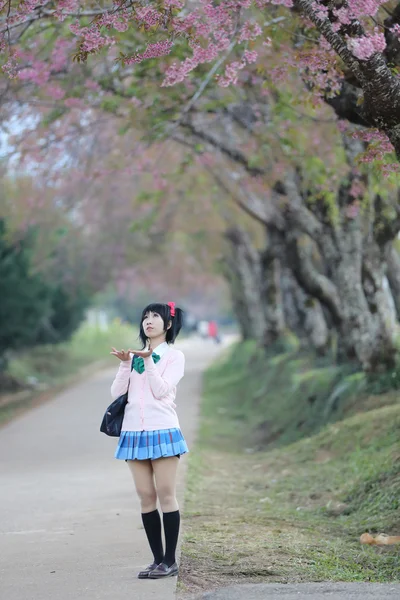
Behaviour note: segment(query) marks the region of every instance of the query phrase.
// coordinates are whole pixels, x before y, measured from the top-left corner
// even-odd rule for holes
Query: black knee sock
[[[163,549],[161,531],[161,522],[160,515],[157,509],[149,513],[142,513],[142,520],[149,544],[154,556],[154,563],[160,564],[163,560]]]
[[[168,567],[172,565],[175,561],[175,555],[177,544],[179,532],[180,524],[180,514],[179,510],[171,512],[163,513],[163,517],[164,529],[166,544],[166,551],[165,556],[163,562],[168,565]]]

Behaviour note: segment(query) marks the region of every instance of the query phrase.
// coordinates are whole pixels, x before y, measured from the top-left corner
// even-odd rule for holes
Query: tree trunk
[[[267,325],[265,332],[263,343],[264,347],[266,347],[273,343],[280,337],[284,330],[285,325],[283,307],[281,285],[281,266],[280,262],[277,258],[273,258],[267,249],[261,256],[262,278],[260,282],[261,290],[260,290],[264,305],[265,315]]]
[[[239,227],[232,227],[224,234],[229,242],[229,249],[226,259],[226,263],[231,273],[228,279],[230,281],[232,298],[236,310],[242,311],[238,319],[245,334],[244,339],[254,338],[263,346],[268,345],[276,341],[283,332],[284,326],[279,284],[279,266],[278,262],[269,258],[267,252],[261,253],[254,247],[248,234]]]
[[[298,264],[296,275],[302,277],[305,289],[321,300],[330,311],[339,334],[339,345],[342,360],[357,360],[365,371],[372,371],[394,367],[396,350],[390,325],[386,319],[384,310],[371,308],[373,302],[377,304],[382,297],[382,280],[378,274],[382,272],[383,260],[367,261],[364,265],[364,274],[368,273],[370,289],[368,299],[363,286],[363,272],[364,246],[362,217],[360,213],[348,217],[347,210],[355,200],[350,194],[352,177],[339,189],[337,201],[341,214],[336,223],[317,219],[318,205],[307,207],[301,192],[296,176],[292,173],[285,178],[285,188],[288,198],[288,216],[295,228],[300,227],[314,239],[317,244],[325,265],[325,275],[317,270],[310,260],[303,259],[304,249],[295,239]]]
[[[298,337],[302,346],[307,347],[312,346],[316,351],[318,355],[324,356],[329,348],[330,338],[329,331],[321,305],[319,301],[305,293],[294,277],[290,268],[287,267],[282,270],[282,280],[283,302],[285,321],[289,327]]]
[[[234,313],[237,319],[242,339],[247,340],[252,339],[252,332],[249,326],[250,317],[246,303],[241,280],[238,274],[236,266],[230,255],[226,255],[221,261],[221,269],[223,274],[229,285],[230,292]]]
[[[393,243],[389,243],[386,250],[387,270],[387,277],[392,294],[397,315],[397,318],[400,322],[400,254],[396,248],[394,247]]]
[[[340,294],[342,307],[342,321],[340,332],[342,347],[349,358],[356,357],[360,362],[364,370],[371,371],[394,367],[396,352],[390,324],[386,319],[383,294],[383,265],[378,256],[372,257],[363,256],[363,242],[361,226],[356,219],[345,226],[340,241],[341,256],[334,274],[334,282]]]
[[[258,252],[251,243],[248,235],[241,229],[232,227],[226,233],[226,238],[230,241],[229,256],[229,265],[235,276],[236,284],[232,291],[233,298],[236,298],[236,306],[240,309],[241,297],[242,299],[242,306],[246,305],[246,318],[247,322],[246,327],[247,333],[245,337],[256,339],[259,343],[263,343],[264,336],[267,326],[263,304],[260,292],[260,288],[262,277],[260,259]]]
[[[387,248],[380,248],[372,239],[369,244],[365,244],[362,272],[364,292],[372,315],[379,313],[379,319],[386,324],[386,330],[392,332],[396,325],[397,317],[392,294],[386,278],[387,266],[386,256],[387,252]]]

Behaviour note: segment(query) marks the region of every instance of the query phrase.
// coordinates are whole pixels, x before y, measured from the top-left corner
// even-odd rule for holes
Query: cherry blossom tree
[[[240,85],[242,73],[256,63],[264,76],[284,77],[288,69],[300,69],[315,93],[331,103],[338,115],[376,129],[394,148],[398,157],[400,153],[399,110],[400,85],[397,74],[399,50],[400,4],[393,0],[224,0],[217,5],[205,0],[185,6],[181,0],[138,2],[119,0],[96,3],[77,0],[27,0],[23,2],[1,1],[2,16],[0,21],[1,49],[4,55],[3,70],[8,74],[32,81],[41,86],[48,86],[53,74],[63,69],[66,55],[73,55],[77,61],[85,61],[94,55],[109,53],[123,67],[144,65],[155,58],[169,58],[165,62],[163,87],[185,82],[189,85],[194,72],[210,64],[209,77],[215,77],[221,86]],[[282,49],[285,63],[275,68],[269,64],[271,44]],[[49,43],[54,31],[58,40],[50,57],[41,57],[39,50]],[[57,85],[52,90],[53,96],[64,94]],[[288,31],[295,43],[289,43],[283,32]],[[238,56],[231,57],[234,49],[238,50]]]

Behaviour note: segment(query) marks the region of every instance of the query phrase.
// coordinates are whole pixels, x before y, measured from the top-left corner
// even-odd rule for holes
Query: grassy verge
[[[399,582],[399,546],[375,547],[360,545],[359,538],[364,531],[400,535],[400,407],[397,393],[392,390],[378,395],[370,392],[390,388],[384,380],[369,383],[361,375],[315,363],[312,358],[288,353],[266,359],[254,355],[254,347],[250,344],[229,357],[223,364],[216,365],[206,374],[199,435],[196,447],[189,457],[188,482],[185,503],[185,527],[182,550],[180,595],[238,582],[350,581]]]
[[[56,346],[50,345],[36,347],[16,355],[11,360],[9,366],[9,374],[29,387],[21,393],[0,395],[0,425],[4,424],[34,405],[51,398],[55,391],[64,387],[79,379],[84,368],[87,377],[87,366],[92,364],[94,369],[113,364],[113,360],[109,354],[111,346],[128,347],[135,343],[137,336],[137,331],[133,328],[122,324],[118,321],[114,321],[107,330],[102,330],[86,323],[77,331],[70,341]]]

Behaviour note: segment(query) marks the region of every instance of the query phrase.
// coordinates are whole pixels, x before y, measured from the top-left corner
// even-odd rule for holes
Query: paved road
[[[204,594],[197,597],[202,600],[321,600],[383,600],[400,599],[400,585],[359,583],[340,583],[326,582],[322,583],[287,584],[247,584],[223,588],[218,591]]]
[[[140,517],[140,509],[126,463],[113,458],[116,440],[99,433],[99,425],[103,412],[110,400],[110,385],[116,370],[115,368],[94,375],[78,385],[58,395],[53,401],[27,413],[0,431],[0,600],[94,600],[134,598],[138,600],[172,600],[175,595],[176,578],[164,581],[136,580],[136,572],[149,562],[150,556]],[[182,428],[190,446],[193,440],[199,398],[201,373],[207,364],[221,349],[209,342],[183,340],[178,346],[186,353],[186,373],[178,392],[178,407]],[[181,501],[188,455],[181,458],[178,494]]]

